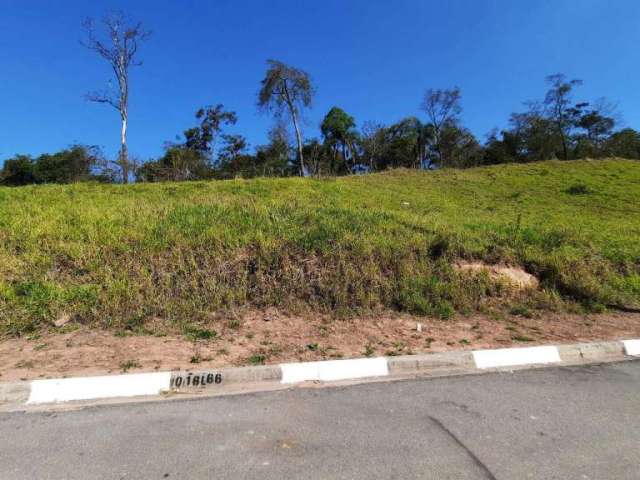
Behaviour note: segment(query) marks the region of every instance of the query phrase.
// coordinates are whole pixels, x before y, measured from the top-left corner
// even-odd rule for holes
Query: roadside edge
[[[259,390],[261,386],[277,386],[283,388],[301,384],[349,381],[381,380],[425,376],[444,376],[529,368],[611,362],[640,358],[640,339],[575,344],[441,352],[429,354],[291,363],[274,365],[213,369],[197,371],[175,371],[35,380],[28,382],[0,383],[0,409],[5,410],[18,410],[33,406],[92,400],[105,401],[111,399],[139,397],[149,398],[184,393],[218,394],[228,387],[232,390],[247,385]]]

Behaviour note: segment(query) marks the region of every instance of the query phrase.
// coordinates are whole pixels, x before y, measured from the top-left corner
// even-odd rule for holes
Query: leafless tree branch
[[[94,20],[88,18],[82,23],[86,33],[85,39],[81,40],[81,44],[91,51],[95,52],[109,64],[117,81],[118,88],[117,93],[112,93],[97,91],[86,94],[85,99],[92,102],[107,104],[118,110],[121,118],[121,145],[119,162],[122,170],[123,183],[128,183],[129,165],[127,155],[126,134],[128,115],[129,77],[129,67],[139,66],[143,63],[136,59],[140,43],[150,37],[150,32],[144,29],[141,22],[131,23],[122,12],[115,12],[105,17],[102,22],[103,26],[103,39],[98,35]]]

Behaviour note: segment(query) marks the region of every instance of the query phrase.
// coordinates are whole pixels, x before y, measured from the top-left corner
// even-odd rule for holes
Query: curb
[[[264,366],[216,369],[200,371],[179,371],[52,379],[0,384],[0,407],[15,407],[68,402],[72,401],[157,396],[169,393],[214,393],[226,386],[261,385],[277,385],[283,387],[309,382],[324,382],[369,379],[396,379],[420,376],[438,376],[466,374],[547,366],[573,365],[627,360],[635,357],[640,358],[640,339],[567,345],[441,352],[432,354],[294,363]]]

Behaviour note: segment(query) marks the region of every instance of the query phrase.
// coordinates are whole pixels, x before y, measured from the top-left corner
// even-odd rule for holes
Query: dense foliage
[[[25,155],[19,155],[13,158],[6,160],[0,173],[0,184],[14,186],[47,183],[58,183],[63,184],[84,181],[112,181],[114,177],[113,173],[97,148],[79,145],[75,145],[54,154],[44,154],[35,158]]]
[[[250,178],[261,176],[329,176],[382,171],[393,168],[431,169],[445,167],[463,168],[502,163],[522,163],[542,160],[617,157],[640,160],[640,133],[630,128],[616,130],[617,113],[604,99],[591,103],[573,99],[581,81],[568,79],[559,74],[547,77],[548,89],[542,100],[525,103],[526,110],[511,114],[508,129],[491,131],[483,144],[461,123],[462,95],[458,88],[447,90],[427,90],[421,105],[425,118],[410,116],[388,125],[366,122],[358,130],[355,118],[338,106],[332,107],[320,123],[321,138],[302,139],[299,126],[303,108],[311,107],[314,88],[307,73],[271,59],[261,86],[258,101],[259,109],[275,113],[276,123],[269,135],[269,144],[257,146],[252,153],[245,138],[241,135],[224,131],[237,123],[237,115],[220,104],[201,108],[195,114],[198,124],[185,130],[181,142],[167,144],[163,157],[141,164],[134,170],[138,182],[176,181],[206,179]],[[5,185],[21,185],[33,183],[66,183],[100,178],[121,181],[93,149],[79,146],[51,155],[43,155],[34,160],[22,155],[6,160],[0,175],[0,182]]]

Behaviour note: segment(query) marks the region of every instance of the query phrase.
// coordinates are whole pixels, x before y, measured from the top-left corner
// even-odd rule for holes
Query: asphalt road
[[[590,367],[560,368],[460,377],[366,384],[331,388],[297,389],[264,393],[191,400],[95,407],[66,412],[0,414],[0,479],[263,479],[544,479],[640,479],[640,361]]]

